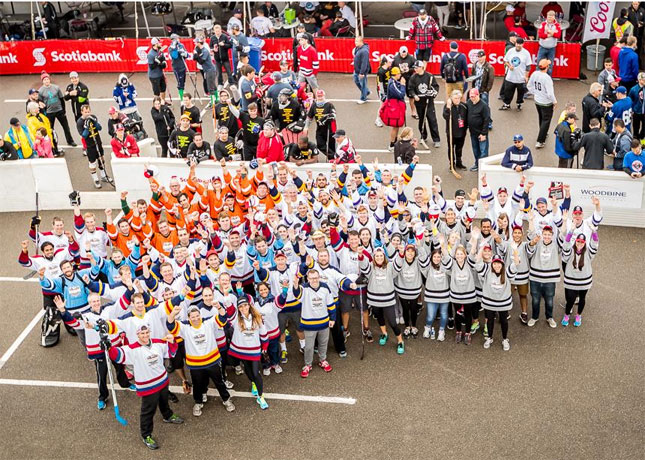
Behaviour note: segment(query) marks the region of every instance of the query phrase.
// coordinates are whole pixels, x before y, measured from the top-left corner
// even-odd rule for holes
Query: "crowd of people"
[[[169,373],[177,373],[186,394],[193,393],[193,416],[201,416],[210,380],[214,384],[227,411],[236,410],[228,389],[245,385],[232,375],[246,374],[260,409],[269,407],[264,395],[264,379],[283,372],[281,365],[293,358],[302,362],[301,378],[308,378],[316,365],[327,374],[335,360],[349,357],[347,338],[355,333],[369,344],[377,337],[380,347],[394,339],[396,353],[404,355],[406,341],[419,338],[471,345],[482,331],[481,345],[488,350],[500,336],[503,351],[510,350],[511,311],[529,328],[542,319],[555,329],[554,297],[558,286],[563,284],[567,308],[559,323],[567,328],[577,300],[573,326],[581,326],[586,296],[592,284],[592,261],[598,249],[598,227],[603,218],[598,198],[593,197],[594,213],[586,218],[579,203],[571,203],[568,185],[563,186],[563,198],[534,196],[533,183],[520,174],[516,183],[492,191],[483,175],[480,190],[447,192],[436,175],[431,187],[408,187],[420,159],[415,155],[400,176],[374,162],[367,166],[358,155],[355,164],[332,165],[330,174],[300,173],[285,162],[271,164],[260,158],[231,170],[222,158],[222,174],[207,181],[196,180],[197,161],[191,161],[184,184],[175,178],[162,185],[153,166],[140,172],[150,181],[150,199],[128,200],[128,192],[122,192],[119,217],[106,208],[103,227],[94,213],[81,211],[79,194],[72,195],[73,225],[69,228],[62,217],[53,218],[51,229],[42,229],[39,215],[32,218],[29,236],[38,249],[34,254],[27,239],[23,241],[18,263],[39,273],[46,313],[43,320],[43,346],[53,346],[58,342],[61,319],[70,334],[76,335],[96,367],[99,389],[98,410],[105,409],[109,396],[106,375],[112,365],[120,386],[134,390],[142,397],[140,434],[148,447],[156,448],[152,419],[158,406],[166,423],[183,423],[168,405],[178,397],[168,392]],[[479,208],[486,216],[477,224],[474,219]],[[495,322],[502,330],[495,336]]]

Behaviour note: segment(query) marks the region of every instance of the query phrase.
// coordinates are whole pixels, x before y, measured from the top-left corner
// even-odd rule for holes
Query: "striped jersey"
[[[136,391],[138,396],[143,397],[158,392],[169,384],[168,375],[164,363],[164,359],[171,357],[171,346],[163,340],[155,339],[151,339],[148,345],[143,345],[137,341],[126,346],[111,348],[109,352],[110,358],[117,363],[133,366]]]
[[[505,278],[503,284],[501,281],[501,276],[494,273],[490,263],[479,262],[474,266],[482,283],[483,287],[481,302],[484,309],[494,311],[507,311],[512,309],[513,302],[511,290],[511,282],[517,272],[513,263],[505,266]]]
[[[185,363],[189,369],[202,369],[210,367],[218,363],[221,358],[219,349],[217,343],[217,330],[226,324],[228,318],[218,315],[210,318],[200,320],[199,326],[194,326],[188,321],[176,321],[167,323],[167,328],[173,336],[179,336],[184,339],[185,349]]]
[[[229,322],[233,327],[233,334],[230,345],[229,355],[242,360],[255,361],[259,361],[261,356],[262,351],[268,349],[268,334],[264,322],[259,325],[253,323],[251,316],[238,318],[238,316],[243,316],[238,313],[235,318],[230,318]]]
[[[592,237],[586,241],[588,241],[583,255],[577,253],[573,240],[568,233],[567,237],[571,241],[563,243],[562,254],[562,262],[565,264],[564,269],[564,286],[566,289],[579,290],[587,290],[591,288],[592,284],[592,262],[598,250],[598,241]],[[582,268],[579,267],[582,263]]]

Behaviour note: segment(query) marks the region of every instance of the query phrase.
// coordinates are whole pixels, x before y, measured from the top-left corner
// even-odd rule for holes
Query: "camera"
[[[69,194],[70,203],[72,207],[81,205],[81,199],[80,192],[76,190]]]
[[[101,350],[108,350],[111,346],[111,342],[109,338],[108,332],[109,330],[107,322],[103,318],[99,318],[96,322],[94,329],[99,333],[100,342]]]

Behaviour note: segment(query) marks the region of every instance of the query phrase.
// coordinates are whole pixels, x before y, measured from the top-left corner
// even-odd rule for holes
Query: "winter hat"
[[[41,77],[41,81],[45,79],[46,78],[50,78],[50,76],[47,72],[43,70],[41,73],[40,79]]]

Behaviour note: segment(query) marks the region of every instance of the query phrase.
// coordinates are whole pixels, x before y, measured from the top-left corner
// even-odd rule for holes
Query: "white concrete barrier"
[[[562,182],[571,186],[572,207],[578,205],[582,206],[586,214],[592,211],[591,196],[597,196],[600,200],[604,218],[602,224],[629,227],[645,227],[645,188],[643,179],[633,179],[621,172],[543,167],[534,167],[525,172],[527,179],[536,183],[531,191],[531,197],[534,201],[539,196],[548,197],[548,189],[553,181]],[[499,154],[480,160],[479,174],[481,186],[481,174],[486,174],[487,182],[494,191],[500,186],[504,186],[511,190],[519,181],[520,174],[501,165],[504,154]]]
[[[127,190],[129,201],[141,198],[148,200],[150,196],[149,182],[144,176],[145,164],[155,165],[159,172],[159,182],[167,185],[172,176],[176,176],[182,181],[187,180],[189,169],[186,160],[165,158],[117,158],[113,156],[111,160],[111,164],[117,192]],[[432,179],[432,165],[418,164],[411,181],[406,190],[410,192],[416,186],[431,187]],[[215,176],[221,177],[221,168],[218,162],[210,160],[199,164],[196,169],[197,179],[208,180]],[[291,167],[297,170],[299,177],[306,181],[308,169],[312,171],[314,177],[321,172],[327,174],[332,170],[330,163],[315,163],[298,167],[291,163]],[[395,175],[401,174],[408,165],[389,164],[379,165],[381,170],[388,169]],[[231,174],[234,174],[239,162],[228,162],[227,168]],[[350,170],[356,169],[358,165],[351,165]],[[337,167],[338,174],[342,171],[342,166]],[[371,169],[371,165],[367,164],[367,168]]]

